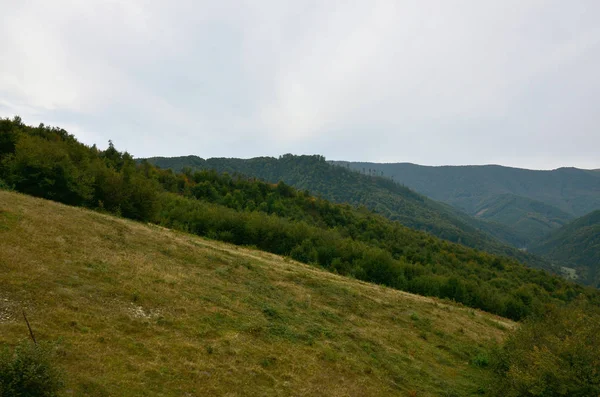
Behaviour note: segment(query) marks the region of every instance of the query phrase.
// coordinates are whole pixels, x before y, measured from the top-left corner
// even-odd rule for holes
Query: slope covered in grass
[[[0,192],[0,344],[14,344],[27,337],[27,329],[19,313],[24,307],[38,340],[56,342],[57,364],[67,373],[65,395],[190,396],[219,395],[242,396],[294,395],[298,396],[472,395],[485,391],[492,374],[484,367],[489,340],[502,340],[514,323],[482,312],[334,275],[278,256],[216,242],[165,229],[5,191]]]

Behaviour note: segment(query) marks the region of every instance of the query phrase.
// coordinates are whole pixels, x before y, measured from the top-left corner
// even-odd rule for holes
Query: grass
[[[444,302],[349,279],[267,253],[216,242],[182,233],[0,190],[0,345],[15,345],[29,336],[20,312],[24,308],[38,340],[55,343],[59,366],[66,374],[64,395],[112,396],[286,396],[397,396],[478,395],[485,391],[493,375],[482,363],[490,343],[502,341],[514,324],[508,320]]]

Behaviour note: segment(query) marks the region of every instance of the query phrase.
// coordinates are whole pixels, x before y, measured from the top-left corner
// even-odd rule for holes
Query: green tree
[[[600,395],[600,319],[597,308],[578,302],[567,306],[549,306],[543,315],[534,316],[525,321],[496,354],[496,371],[499,376],[499,384],[495,387],[498,395],[510,397],[525,396],[544,396],[548,397],[561,396],[579,397]]]

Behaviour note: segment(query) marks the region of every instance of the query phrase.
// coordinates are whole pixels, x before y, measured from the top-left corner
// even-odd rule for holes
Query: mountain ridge
[[[551,233],[537,243],[531,250],[556,262],[568,264],[578,270],[578,272],[587,284],[600,288],[600,209],[584,216],[576,219]]]
[[[507,207],[505,213],[500,212],[492,219],[509,227],[517,238],[509,242],[517,247],[521,242],[525,248],[531,245],[548,233],[576,218],[600,208],[600,175],[597,171],[568,167],[563,167],[552,170],[534,170],[496,165],[454,166],[423,166],[411,163],[378,163],[338,161],[332,163],[367,173],[367,171],[381,173],[433,199],[443,202],[461,210],[472,216],[477,216],[484,204],[493,207],[501,205],[508,195],[514,196],[515,205]],[[515,213],[521,213],[521,217],[515,217]]]
[[[533,266],[549,268],[537,258],[530,257],[510,246],[509,243],[522,241],[515,232],[502,225],[475,219],[444,203],[437,202],[391,180],[377,176],[363,175],[345,168],[331,165],[320,155],[303,155],[299,156],[288,154],[278,157],[259,157],[251,159],[223,158],[204,159],[193,155],[173,158],[159,157],[144,159],[157,166],[180,171],[187,167],[200,170],[214,169],[215,171],[257,177],[276,184],[280,180],[301,190],[305,189],[335,202],[362,205],[390,219],[400,221],[403,225],[419,230],[426,231],[438,237],[496,254],[507,255],[531,262]]]

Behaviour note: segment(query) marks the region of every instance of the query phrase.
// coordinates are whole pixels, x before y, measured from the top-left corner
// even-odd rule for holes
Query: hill
[[[523,242],[525,247],[540,239],[551,231],[556,229],[564,225],[574,218],[573,216],[555,207],[546,204],[542,202],[523,197],[510,194],[500,194],[485,199],[476,207],[474,216],[478,218],[499,223],[511,228],[514,232]]]
[[[66,395],[111,396],[183,396],[222,395],[239,396],[302,395],[307,396],[476,395],[486,391],[493,371],[482,367],[491,341],[502,341],[514,324],[509,320],[444,302],[346,278],[278,256],[205,239],[191,235],[10,192],[0,191],[0,340],[0,344],[14,344],[28,335],[20,310],[24,307],[38,340],[54,342],[58,366],[66,372]]]
[[[483,252],[436,238],[429,234],[413,230],[366,209],[332,203],[291,187],[283,182],[272,184],[237,175],[220,174],[215,171],[192,171],[188,168],[181,173],[159,169],[147,162],[137,162],[127,152],[119,152],[110,141],[106,151],[84,145],[63,129],[45,126],[31,127],[16,119],[0,121],[0,186],[31,195],[120,215],[132,219],[156,224],[239,245],[253,246],[265,251],[286,256],[336,273],[414,293],[450,299],[463,304],[517,320],[539,313],[549,303],[569,302],[582,294],[596,304],[600,295],[597,290],[587,289],[540,270],[529,269],[514,259]]]
[[[539,258],[524,253],[508,246],[509,242],[519,247],[525,242],[510,229],[500,224],[477,220],[445,204],[434,201],[388,179],[377,176],[363,175],[345,168],[329,165],[322,156],[304,156],[284,155],[279,158],[265,157],[250,159],[218,158],[204,159],[194,156],[168,158],[160,157],[145,159],[158,167],[180,171],[186,168],[193,170],[215,170],[220,173],[241,174],[263,179],[273,183],[283,181],[301,190],[305,190],[337,203],[348,203],[353,205],[364,206],[392,220],[397,221],[408,227],[427,232],[446,240],[496,254],[511,256],[534,267],[552,269],[549,265]]]
[[[496,221],[512,227],[519,232],[524,232],[530,237],[528,243],[532,242],[540,232],[546,233],[561,226],[560,222],[568,221],[600,208],[600,174],[594,171],[571,168],[562,168],[550,171],[540,171],[514,168],[495,165],[477,166],[444,166],[438,167],[424,166],[407,163],[390,163],[386,164],[355,162],[334,162],[339,165],[346,166],[359,171],[368,170],[387,176],[433,199],[446,203],[462,210],[471,215],[475,215],[482,210],[485,204],[494,207],[506,201],[506,195],[514,196],[515,201],[494,217]],[[532,228],[536,219],[540,220],[538,227]],[[515,219],[514,214],[519,212],[523,215]],[[533,200],[535,203],[528,203],[526,199]],[[534,234],[528,234],[527,230],[531,230]]]
[[[583,282],[596,287],[600,287],[600,210],[577,219],[550,234],[533,247],[532,250],[547,257],[556,262],[564,263],[576,268],[581,277]]]

